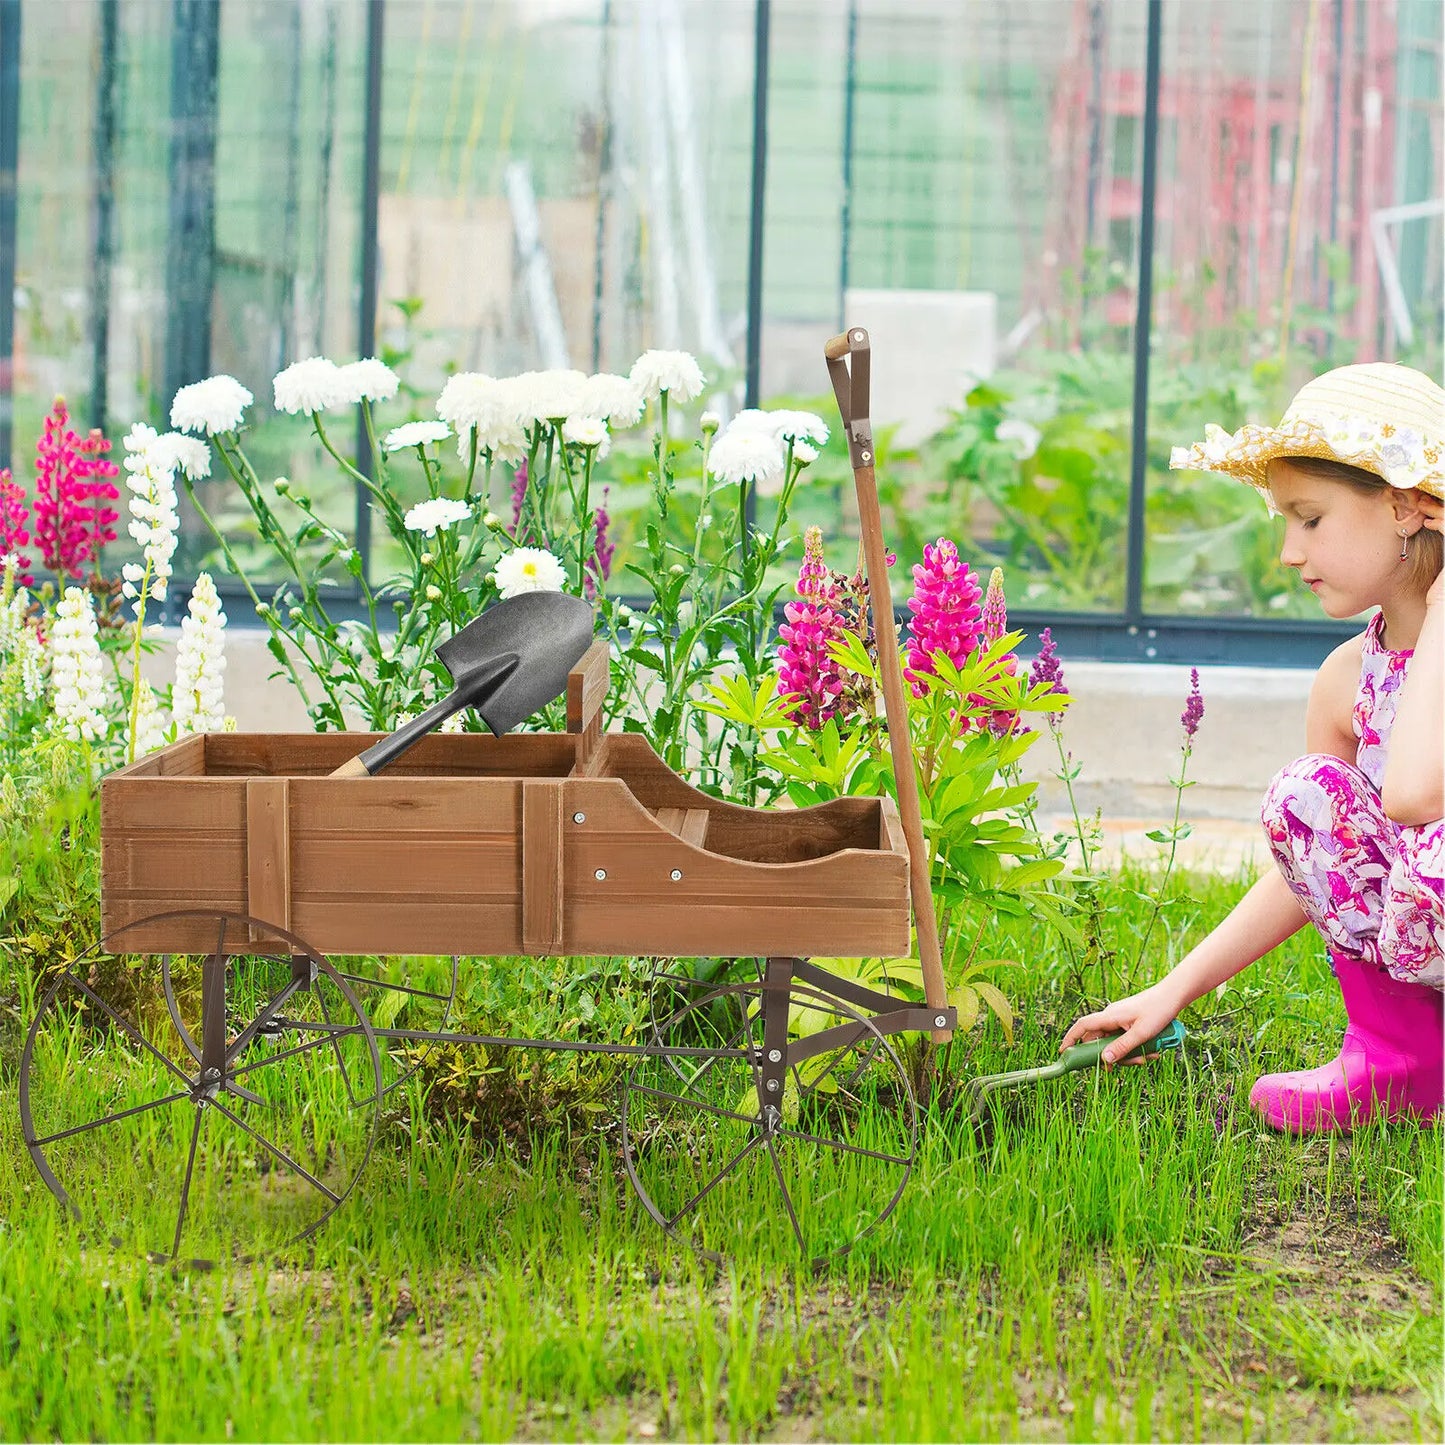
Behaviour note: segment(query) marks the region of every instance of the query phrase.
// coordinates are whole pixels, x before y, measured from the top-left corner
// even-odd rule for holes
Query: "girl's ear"
[[[1390,496],[1391,507],[1396,523],[1412,530],[1422,526],[1431,526],[1438,531],[1441,505],[1438,500],[1416,489],[1391,489]]]

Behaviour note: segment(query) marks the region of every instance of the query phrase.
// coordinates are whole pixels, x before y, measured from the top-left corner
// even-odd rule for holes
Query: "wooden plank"
[[[517,777],[524,776],[566,776],[575,758],[575,739],[566,734],[521,734],[496,737],[489,734],[431,734],[386,769],[382,779],[467,776]],[[325,734],[208,734],[205,771],[211,776],[283,775],[321,778],[386,735],[375,733],[350,732]]]
[[[656,817],[664,827],[695,847],[704,848],[711,815],[707,809],[685,809],[670,807],[657,810]]]
[[[521,931],[524,951],[534,954],[551,954],[563,950],[563,785],[552,782],[525,780],[522,785]]]
[[[599,639],[593,643],[568,675],[566,702],[567,729],[568,733],[583,733],[592,721],[599,716],[610,685],[610,650],[607,641]]]
[[[246,782],[247,914],[289,930],[291,926],[291,844],[289,822],[288,778],[250,778]],[[264,929],[252,926],[250,941],[259,943],[273,936]]]

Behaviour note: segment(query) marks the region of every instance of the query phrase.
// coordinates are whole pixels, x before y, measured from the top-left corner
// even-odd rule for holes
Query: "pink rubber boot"
[[[1266,1075],[1256,1080],[1248,1100],[1273,1129],[1298,1134],[1347,1131],[1384,1111],[1386,1120],[1408,1117],[1430,1122],[1440,1112],[1445,1084],[1445,995],[1434,988],[1396,981],[1384,969],[1341,954],[1331,954],[1349,1020],[1338,1057],[1315,1070]]]

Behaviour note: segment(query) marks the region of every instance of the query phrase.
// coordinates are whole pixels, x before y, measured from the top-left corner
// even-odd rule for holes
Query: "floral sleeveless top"
[[[1361,672],[1353,710],[1353,730],[1358,740],[1356,764],[1378,790],[1382,786],[1388,741],[1397,710],[1399,692],[1403,685],[1413,649],[1391,651],[1383,645],[1384,616],[1378,612],[1368,626],[1364,635]]]

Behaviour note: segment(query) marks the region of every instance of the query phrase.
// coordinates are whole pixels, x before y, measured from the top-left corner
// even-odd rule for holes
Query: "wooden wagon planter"
[[[917,1103],[891,1038],[903,1031],[952,1028],[955,1014],[937,997],[920,1006],[822,970],[807,959],[907,955],[910,935],[908,846],[890,798],[847,798],[797,811],[742,808],[699,793],[676,776],[640,736],[600,733],[608,650],[597,643],[569,677],[566,734],[433,734],[379,778],[327,776],[374,738],[358,735],[212,734],[187,738],[102,781],[102,944],[52,981],[22,1051],[21,1112],[27,1146],[47,1185],[80,1216],[160,1257],[211,1257],[309,1235],[349,1194],[418,1051],[442,1043],[633,1053],[618,1120],[623,1161],[641,1203],[656,1220],[710,1251],[729,1251],[756,1229],[774,1230],[811,1261],[839,1252],[893,1210],[913,1163],[917,1138]],[[754,979],[689,989],[676,968],[656,968],[661,1003],[642,1036],[625,1042],[501,1038],[448,1031],[461,957],[497,960],[519,956],[757,959]],[[159,994],[136,987],[135,956],[159,958]],[[103,1081],[98,1098],[66,1083],[79,1058]],[[102,1139],[126,1160],[120,1172],[97,1163]]]

